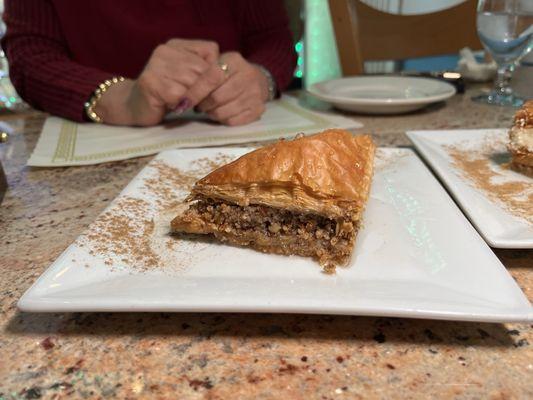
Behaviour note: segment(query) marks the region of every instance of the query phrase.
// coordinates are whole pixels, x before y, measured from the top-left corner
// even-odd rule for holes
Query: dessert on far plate
[[[372,178],[375,147],[369,135],[352,136],[347,130],[331,129],[315,135],[300,137],[287,141],[283,140],[248,153],[238,159],[215,170],[195,184],[187,200],[189,206],[171,221],[171,230],[175,233],[212,234],[219,240],[233,245],[248,246],[267,253],[313,257],[328,271],[349,261],[354,245],[356,235],[361,225],[362,214],[368,197]]]
[[[533,100],[528,100],[515,115],[514,125],[509,132],[509,143],[508,148],[512,156],[512,167],[529,175],[533,175]]]

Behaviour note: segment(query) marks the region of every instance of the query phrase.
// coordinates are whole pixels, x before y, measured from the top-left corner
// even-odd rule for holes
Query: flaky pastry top
[[[358,218],[367,200],[372,177],[375,147],[369,135],[354,136],[347,131],[339,129],[330,129],[318,134],[287,141],[283,140],[248,153],[236,160],[219,168],[197,182],[192,191],[192,196],[203,196],[228,201],[239,205],[260,204],[303,212],[312,212],[331,217],[346,217]]]

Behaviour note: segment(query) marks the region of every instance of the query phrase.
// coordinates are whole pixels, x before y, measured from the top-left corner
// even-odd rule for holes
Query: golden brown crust
[[[523,127],[529,128],[533,128],[533,100],[530,100],[523,104],[522,108],[515,113],[514,123],[516,127],[525,128]]]
[[[508,148],[511,154],[513,168],[518,171],[523,172],[530,175],[533,168],[533,153],[531,143],[533,143],[533,99],[524,104],[520,110],[515,114],[514,125],[509,132],[509,141]]]
[[[281,141],[254,151],[214,171],[196,183],[192,191],[192,195],[201,195],[235,203],[240,205],[259,204],[302,212],[311,212],[332,217],[345,217],[349,215],[354,219],[358,219],[368,197],[373,171],[373,162],[375,147],[369,135],[354,136],[347,131],[339,129],[330,129],[319,134],[295,139],[291,141]]]

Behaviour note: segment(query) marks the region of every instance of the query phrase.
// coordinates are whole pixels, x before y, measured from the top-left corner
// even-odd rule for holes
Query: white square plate
[[[506,165],[509,161],[508,152],[506,148],[507,136],[507,130],[501,129],[484,129],[480,130],[424,131],[407,132],[408,136],[417,149],[442,181],[489,245],[496,248],[533,248],[533,215],[529,214],[530,222],[518,213],[510,211],[504,200],[500,200],[495,196],[495,192],[482,187],[477,187],[469,172],[456,165],[450,153],[450,148],[463,149],[467,158],[469,153],[474,154],[474,159],[481,157],[486,153],[488,162],[480,165],[483,169],[485,164],[490,174],[490,181],[497,185],[506,183],[521,184],[530,188],[522,192],[520,197],[524,200],[533,196],[533,179],[509,169]]]
[[[273,312],[389,316],[499,322],[532,320],[532,307],[515,282],[432,175],[411,150],[380,149],[370,198],[364,217],[364,226],[358,237],[351,264],[334,275],[323,274],[315,262],[306,258],[271,255],[207,241],[178,240],[167,235],[169,214],[161,211],[169,194],[182,198],[188,192],[169,180],[173,175],[160,172],[162,163],[185,171],[198,165],[222,153],[236,158],[247,149],[212,148],[169,151],[162,153],[134,179],[85,233],[72,244],[21,298],[17,306],[24,311],[165,311],[188,312]],[[162,266],[150,267],[135,265],[124,251],[119,255],[112,252],[92,247],[89,236],[107,229],[101,220],[115,223],[131,212],[128,228],[141,249],[147,245],[156,253]],[[150,206],[141,213],[120,206],[125,200],[142,199]],[[155,229],[144,229],[153,220]]]

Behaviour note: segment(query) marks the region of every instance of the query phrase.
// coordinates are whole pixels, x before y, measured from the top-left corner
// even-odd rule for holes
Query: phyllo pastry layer
[[[221,241],[236,245],[247,246],[264,252],[288,255],[292,254],[316,258],[326,268],[347,263],[351,255],[356,235],[361,223],[361,218],[369,193],[372,178],[375,147],[370,137],[366,135],[354,136],[345,130],[331,129],[316,135],[298,138],[291,141],[281,141],[246,154],[238,159],[215,170],[195,184],[188,199],[188,207],[171,222],[171,230],[176,233],[212,234]]]

